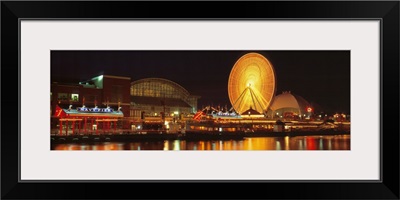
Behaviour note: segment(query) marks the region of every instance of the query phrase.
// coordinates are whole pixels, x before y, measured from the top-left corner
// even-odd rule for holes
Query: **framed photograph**
[[[111,2],[102,1],[82,2],[36,2],[2,1],[2,90],[3,94],[1,148],[1,198],[9,199],[156,198],[211,198],[333,199],[346,198],[399,199],[399,57],[399,1],[375,1],[335,2],[330,1],[280,2],[267,1],[247,2],[141,2],[133,1]],[[267,190],[254,190],[255,186],[259,186]],[[19,97],[12,102],[8,97]]]

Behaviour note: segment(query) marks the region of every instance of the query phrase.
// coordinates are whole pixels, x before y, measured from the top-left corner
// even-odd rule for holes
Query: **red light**
[[[307,112],[312,112],[312,108],[310,107],[308,107],[307,110]]]

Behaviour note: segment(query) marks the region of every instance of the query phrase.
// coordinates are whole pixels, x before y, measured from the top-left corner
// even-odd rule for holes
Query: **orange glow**
[[[79,150],[122,150],[124,149],[122,144],[118,143],[103,143],[105,144],[91,145],[86,145],[68,144],[60,144],[55,147],[55,150],[74,150],[72,151]]]
[[[275,73],[272,65],[263,55],[256,53],[248,53],[241,57],[235,64],[230,74],[228,84],[228,92],[230,101],[236,112],[241,113],[249,109],[250,107],[262,114],[266,110],[267,110],[275,94]],[[238,103],[239,100],[242,103]]]
[[[95,144],[91,145],[87,144],[60,144],[56,145],[51,149],[58,150],[76,151],[79,150],[89,150],[98,151],[104,150],[108,151],[113,150],[164,150],[168,151],[173,150],[207,150],[205,151],[214,150],[255,150],[253,151],[262,150],[350,150],[350,135],[342,135],[336,136],[302,136],[288,137],[290,136],[282,137],[262,137],[246,138],[243,140],[217,140],[213,141],[209,140],[205,141],[183,141],[175,140],[151,142],[144,142],[120,143],[108,142]]]
[[[312,137],[308,137],[306,138],[307,150],[316,150],[317,148],[315,143],[315,139]]]

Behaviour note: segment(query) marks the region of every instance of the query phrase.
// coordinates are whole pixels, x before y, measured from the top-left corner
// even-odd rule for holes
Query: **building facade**
[[[105,75],[102,75],[74,84],[59,83],[55,82],[51,83],[51,115],[54,120],[58,120],[55,113],[57,105],[64,109],[70,108],[75,109],[84,106],[89,108],[96,107],[103,108],[109,107],[113,109],[122,111],[124,117],[128,117],[130,108],[130,95],[129,91],[131,80],[131,78],[118,76]],[[53,122],[52,127],[55,125]]]
[[[151,117],[176,116],[183,117],[197,112],[197,100],[201,97],[192,95],[184,88],[178,84],[169,80],[160,78],[148,78],[135,81],[131,83],[130,91],[131,97],[131,111],[130,116],[136,118]]]

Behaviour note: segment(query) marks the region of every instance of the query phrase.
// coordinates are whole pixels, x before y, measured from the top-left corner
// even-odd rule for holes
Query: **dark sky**
[[[51,80],[66,83],[77,83],[101,74],[132,77],[132,81],[144,78],[155,77],[168,79],[177,83],[184,87],[192,94],[201,96],[198,103],[199,107],[211,104],[231,107],[228,96],[227,85],[230,72],[236,61],[246,53],[255,52],[262,54],[271,62],[275,70],[277,82],[277,94],[290,90],[294,94],[300,95],[310,102],[318,104],[327,112],[342,112],[349,113],[350,109],[350,51],[51,51]]]

